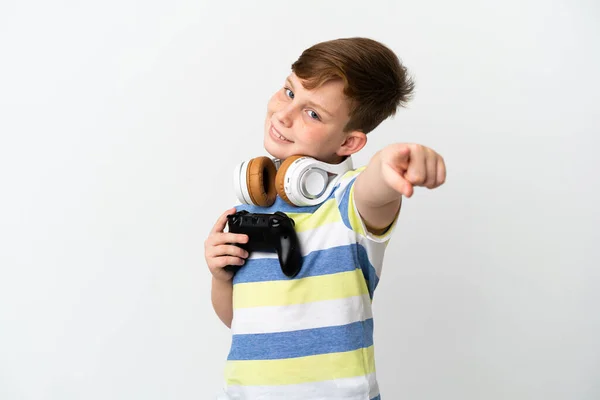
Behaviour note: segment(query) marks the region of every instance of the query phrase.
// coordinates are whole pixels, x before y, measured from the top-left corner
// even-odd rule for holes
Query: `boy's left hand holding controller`
[[[211,295],[213,306],[218,316],[226,326],[230,327],[232,319],[232,296],[233,288],[232,281],[233,273],[224,268],[228,266],[235,265],[242,266],[248,256],[247,251],[235,245],[235,243],[247,243],[249,235],[224,232],[225,227],[227,223],[227,216],[236,212],[236,208],[230,208],[219,217],[212,229],[204,244],[205,248],[205,259],[212,275],[212,291]]]

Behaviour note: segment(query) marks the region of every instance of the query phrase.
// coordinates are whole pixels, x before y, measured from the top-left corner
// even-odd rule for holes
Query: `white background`
[[[281,84],[301,50],[321,40],[362,35],[382,41],[394,50],[414,75],[417,85],[415,100],[370,135],[369,145],[354,158],[357,165],[365,164],[378,148],[393,142],[419,142],[442,153],[448,166],[448,182],[436,191],[419,190],[404,205],[401,221],[386,255],[383,276],[374,301],[377,368],[383,399],[600,399],[599,157],[600,111],[600,4],[596,1],[338,1],[270,2],[146,1],[120,0],[96,2],[2,0],[0,12],[0,400],[45,399],[210,399],[218,392],[231,335],[214,314],[210,301],[210,275],[204,262],[203,241],[219,214],[236,203],[231,178],[235,163],[262,154],[262,128],[268,98]]]

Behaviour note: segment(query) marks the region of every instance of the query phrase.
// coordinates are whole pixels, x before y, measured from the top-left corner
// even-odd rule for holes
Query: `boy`
[[[341,399],[370,400],[381,399],[375,374],[371,301],[380,276],[384,251],[396,224],[403,196],[412,197],[414,186],[436,187],[444,183],[446,171],[442,157],[427,147],[411,144],[391,144],[375,154],[366,167],[347,171],[339,179],[333,192],[323,203],[308,207],[290,206],[278,196],[271,207],[244,205],[228,210],[219,218],[205,243],[205,255],[212,277],[212,301],[216,314],[232,331],[232,343],[225,371],[225,399]],[[283,87],[273,95],[268,104],[264,130],[264,148],[275,158],[282,160],[295,155],[305,155],[330,164],[339,164],[364,147],[369,133],[409,99],[414,86],[395,54],[381,43],[365,38],[348,38],[319,43],[304,51],[295,63]],[[247,235],[224,232],[228,216],[237,210],[264,213],[284,212],[294,220],[303,258],[302,271],[292,279],[281,274],[277,258],[264,253],[249,253],[230,243],[246,243]],[[235,274],[223,268],[229,265],[243,266]]]

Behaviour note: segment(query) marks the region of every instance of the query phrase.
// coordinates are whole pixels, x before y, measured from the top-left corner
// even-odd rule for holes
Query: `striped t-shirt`
[[[343,400],[380,400],[374,361],[372,299],[379,280],[385,248],[397,222],[383,235],[377,236],[368,232],[354,205],[353,189],[355,180],[364,167],[344,173],[331,195],[325,202],[313,207],[292,207],[278,197],[273,205],[269,208],[241,205],[236,209],[260,213],[284,212],[294,220],[303,258],[302,269],[296,277],[290,278],[282,274],[276,253],[254,252],[233,278],[233,301],[232,342],[225,368],[225,397],[230,399]]]

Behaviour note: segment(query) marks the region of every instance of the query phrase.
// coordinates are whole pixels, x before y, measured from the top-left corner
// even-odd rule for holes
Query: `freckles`
[[[307,136],[310,136],[311,134],[310,129],[308,128],[305,120],[301,118],[300,121],[300,127],[305,131]]]
[[[269,104],[268,108],[274,111],[278,110],[279,109],[283,106],[283,102],[281,100],[274,97],[274,99],[273,97],[269,103]]]

